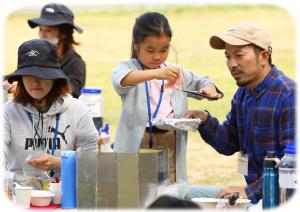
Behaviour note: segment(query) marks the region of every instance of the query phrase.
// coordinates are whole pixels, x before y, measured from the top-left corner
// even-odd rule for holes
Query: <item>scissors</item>
[[[200,93],[199,91],[194,91],[180,90],[181,91],[192,95],[208,99],[209,100],[216,100],[219,98],[215,98],[211,97],[204,93]]]

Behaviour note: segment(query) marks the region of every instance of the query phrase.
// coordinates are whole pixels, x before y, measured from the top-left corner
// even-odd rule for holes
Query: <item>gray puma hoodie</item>
[[[91,115],[87,106],[82,102],[70,96],[63,96],[65,97],[60,97],[55,101],[47,112],[43,113],[39,113],[35,108],[30,105],[24,106],[18,103],[11,101],[4,104],[4,136],[3,140],[4,160],[7,170],[15,173],[15,180],[22,179],[23,171],[23,165],[24,161],[31,153],[35,152],[39,149],[43,148],[50,154],[54,153],[55,156],[60,156],[61,150],[82,150],[97,151],[97,142],[99,135],[93,123]],[[56,142],[53,142],[55,137]]]

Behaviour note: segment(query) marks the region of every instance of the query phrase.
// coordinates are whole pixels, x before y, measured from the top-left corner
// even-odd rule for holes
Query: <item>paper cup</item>
[[[53,204],[61,204],[61,183],[50,183],[49,190],[52,193],[56,195],[53,198]]]
[[[15,187],[16,204],[18,206],[22,208],[30,208],[31,197],[32,187]]]

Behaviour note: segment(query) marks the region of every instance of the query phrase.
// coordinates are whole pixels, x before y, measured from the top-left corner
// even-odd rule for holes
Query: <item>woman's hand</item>
[[[56,156],[51,155],[46,153],[44,153],[37,159],[27,160],[26,162],[30,165],[36,168],[44,171],[55,170],[59,170],[61,167],[61,158]]]
[[[3,83],[3,88],[6,89],[8,93],[14,93],[16,91],[17,83],[18,82],[9,83],[6,79]]]
[[[209,98],[208,100],[212,101],[217,100],[223,97],[223,94],[217,92],[217,89],[214,84],[210,83],[208,83],[208,84],[199,90],[199,94],[200,93],[206,94]],[[204,98],[199,96],[197,99],[201,99],[200,100]]]

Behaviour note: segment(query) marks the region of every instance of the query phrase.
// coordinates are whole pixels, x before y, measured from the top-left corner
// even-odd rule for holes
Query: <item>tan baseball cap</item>
[[[232,45],[242,45],[253,44],[266,50],[270,52],[272,52],[270,36],[268,34],[262,27],[252,22],[240,22],[230,28],[225,34],[219,35],[213,35],[210,39],[210,44],[212,48],[217,49],[224,49],[225,47],[225,43]]]

